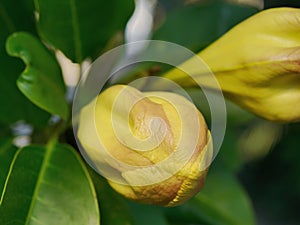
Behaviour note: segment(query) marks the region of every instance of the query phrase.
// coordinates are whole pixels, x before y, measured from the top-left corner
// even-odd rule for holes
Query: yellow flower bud
[[[133,87],[122,85],[115,85],[105,90],[92,102],[83,108],[80,115],[80,121],[78,131],[78,137],[87,154],[92,161],[95,169],[107,178],[111,186],[118,192],[130,199],[143,203],[170,206],[178,205],[195,195],[203,186],[208,168],[212,157],[212,142],[209,130],[202,115],[191,102],[178,94],[167,92],[141,92]]]
[[[249,18],[236,26],[208,47],[198,54],[210,68],[216,77],[226,97],[250,111],[260,116],[269,120],[283,122],[291,122],[300,120],[300,20],[300,9],[292,8],[275,8],[263,11]],[[164,75],[164,77],[180,83],[184,87],[195,85],[183,72],[177,69],[173,69]],[[194,69],[191,75],[199,82],[213,89],[215,88],[209,77],[202,71]],[[182,64],[186,68],[196,67],[194,57]]]

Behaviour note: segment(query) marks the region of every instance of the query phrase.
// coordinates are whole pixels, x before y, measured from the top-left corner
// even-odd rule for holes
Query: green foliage
[[[74,62],[81,63],[88,58],[94,59],[111,46],[117,34],[123,34],[126,24],[134,9],[134,0],[113,0],[109,1],[89,0],[73,0],[69,1],[53,0],[0,0],[0,161],[0,225],[14,224],[96,225],[192,225],[255,225],[255,216],[251,201],[236,175],[246,165],[239,149],[240,131],[250,126],[256,118],[228,102],[228,129],[222,149],[209,173],[203,190],[196,196],[181,206],[166,209],[162,207],[142,205],[130,202],[114,191],[105,179],[101,177],[84,163],[78,152],[69,145],[74,143],[70,125],[71,108],[65,99],[66,89],[62,74],[62,70],[55,57],[55,51],[61,51]],[[211,1],[205,4],[199,3],[183,7],[165,15],[165,21],[154,31],[153,38],[177,43],[196,51],[202,49],[222,35],[236,24],[258,11],[254,8],[221,1]],[[294,195],[290,194],[286,201],[299,197],[300,184],[298,177],[300,170],[297,161],[300,155],[298,149],[299,125],[290,130],[278,146],[282,152],[267,162],[270,167],[267,174],[271,174],[276,167],[270,186],[266,185],[266,202],[271,202],[275,205],[277,196],[288,191],[283,186],[291,181]],[[24,121],[34,127],[33,144],[22,148],[15,147],[15,140],[10,126],[19,121]],[[198,99],[195,103],[209,118],[209,112],[200,99],[201,93],[189,90],[193,99]],[[248,181],[242,180],[255,194],[255,185],[259,183],[251,176]],[[282,190],[267,191],[275,185],[279,174],[281,178]],[[58,122],[50,125],[49,118],[54,115],[58,116]],[[140,68],[142,74],[148,74],[148,65]],[[281,209],[274,206],[271,211],[279,215]],[[261,171],[254,169],[253,176]],[[292,176],[287,176],[283,171],[288,171]],[[269,178],[261,175],[263,182]],[[293,149],[291,155],[287,149]],[[276,168],[278,161],[280,168]]]
[[[109,185],[105,179],[98,174],[92,169],[88,166],[97,194],[99,207],[101,212],[101,225],[133,225],[133,219],[129,208],[124,198],[114,191]]]
[[[59,65],[54,57],[39,40],[28,33],[23,33],[14,33],[8,38],[6,47],[9,55],[21,58],[26,64],[26,68],[18,79],[17,84],[18,87],[24,95],[41,108],[53,114],[57,114],[66,120],[68,117],[69,111],[67,103],[65,99],[65,87]]]
[[[32,145],[23,148],[17,151],[13,158],[1,197],[0,205],[0,224],[55,224],[59,225],[74,224],[99,224],[99,213],[95,196],[94,187],[86,169],[77,154],[73,149],[65,145],[49,145],[45,147]]]
[[[6,38],[14,32],[21,30],[35,32],[35,28],[33,10],[33,3],[28,0],[24,1],[12,0],[1,0],[0,3],[0,72],[0,91],[1,89],[0,100],[1,109],[0,112],[0,123],[8,125],[19,120],[24,120],[35,125],[36,126],[41,127],[45,125],[49,117],[49,115],[31,103],[18,89],[16,85],[16,81],[23,69],[23,65],[21,61],[17,59],[8,56],[5,49]]]
[[[192,5],[178,9],[170,13],[170,14],[154,34],[154,39],[164,40],[176,43],[186,47],[196,52],[197,52],[205,47],[222,35],[232,27],[243,20],[259,11],[251,7],[227,3],[223,1],[212,1],[205,4]]]
[[[133,0],[122,0],[104,1],[86,0],[88,1],[78,0],[65,1],[57,0],[36,0],[35,3],[38,14],[38,23],[37,23],[41,37],[56,48],[61,50],[66,56],[76,62],[81,62],[88,57],[96,57],[105,46],[110,38],[119,30],[123,28],[132,12],[133,6]]]
[[[129,203],[129,205],[132,215],[133,215],[134,225],[139,225],[143,224],[144,225],[150,225],[154,224],[159,225],[167,225],[169,224],[165,215],[164,215],[161,207],[145,205],[139,205],[135,203]]]
[[[0,193],[2,193],[5,185],[6,178],[8,175],[10,168],[11,163],[15,154],[17,150],[17,149],[12,143],[12,139],[10,138],[6,138],[2,140],[0,140],[0,163],[1,167],[0,174]]]
[[[257,161],[252,162],[242,169],[240,177],[241,176],[243,182],[251,196],[256,201],[253,201],[255,208],[264,209],[263,215],[259,215],[258,219],[262,221],[267,221],[271,224],[299,224],[299,213],[300,181],[299,177],[300,171],[299,156],[300,158],[299,145],[300,123],[287,126],[281,140],[267,157],[265,157]]]

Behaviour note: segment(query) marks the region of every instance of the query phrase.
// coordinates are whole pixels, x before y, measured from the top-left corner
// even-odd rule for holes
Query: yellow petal
[[[275,8],[263,11],[249,18],[236,26],[220,38],[198,54],[210,68],[216,77],[226,97],[250,111],[260,116],[269,120],[283,122],[300,121],[300,9],[293,8]],[[181,71],[177,69],[173,69],[165,74],[164,77],[175,81],[186,87],[195,85],[195,83]],[[199,70],[191,72],[194,79],[212,89],[216,88],[211,81],[210,76]],[[192,58],[183,64],[183,68],[187,68],[196,67],[195,63],[195,59]]]
[[[107,89],[88,105],[82,109],[78,131],[78,137],[87,154],[92,161],[97,170],[107,178],[111,186],[117,191],[128,198],[143,203],[171,206],[180,204],[192,197],[200,190],[204,183],[209,164],[212,158],[212,140],[206,124],[202,115],[191,102],[179,95],[167,92],[141,92],[132,87],[123,85],[116,85]]]

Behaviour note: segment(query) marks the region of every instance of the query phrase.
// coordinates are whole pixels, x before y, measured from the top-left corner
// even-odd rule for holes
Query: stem
[[[53,147],[58,141],[59,137],[70,125],[70,120],[66,121],[61,121],[57,124],[56,125],[52,131],[51,130],[51,134],[48,139],[47,144],[48,147]]]

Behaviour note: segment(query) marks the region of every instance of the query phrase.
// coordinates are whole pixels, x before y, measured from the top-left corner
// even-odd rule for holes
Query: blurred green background
[[[300,157],[300,123],[296,124],[286,125],[282,125],[282,131],[281,135],[270,149],[270,151],[266,156],[260,157],[245,164],[238,173],[239,178],[248,192],[252,200],[256,213],[259,225],[295,225],[300,224],[300,165],[299,161]],[[290,6],[291,7],[300,7],[300,1],[294,0],[287,0],[283,1],[277,0],[265,0],[265,8],[280,7]],[[255,145],[257,139],[254,139],[252,144]]]

